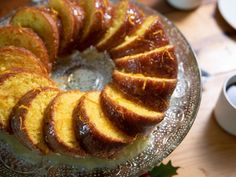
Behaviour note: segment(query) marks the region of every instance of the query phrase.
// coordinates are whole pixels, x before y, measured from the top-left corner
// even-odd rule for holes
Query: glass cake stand
[[[165,118],[148,137],[139,139],[131,145],[128,146],[116,159],[110,160],[91,158],[84,159],[68,157],[57,154],[42,156],[28,150],[17,141],[13,135],[9,135],[0,131],[0,175],[6,177],[49,177],[106,176],[117,176],[124,177],[140,175],[159,163],[173,151],[182,141],[190,129],[194,121],[199,108],[201,97],[201,82],[199,68],[194,53],[186,39],[170,20],[150,8],[137,4],[148,14],[156,14],[160,16],[171,43],[175,46],[178,60],[178,83],[174,93],[171,98],[169,110],[168,108]],[[87,90],[98,89],[102,89],[104,85],[111,80],[111,73],[115,66],[107,53],[98,53],[93,47],[82,53],[75,52],[71,55],[59,61],[53,69],[52,78],[58,82],[60,87],[65,90],[76,89]],[[7,24],[11,15],[0,20],[0,26]],[[30,5],[42,5],[46,1],[35,1]]]

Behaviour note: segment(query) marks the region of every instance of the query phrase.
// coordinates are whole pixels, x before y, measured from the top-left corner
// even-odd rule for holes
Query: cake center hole
[[[69,71],[67,83],[68,89],[78,89],[82,91],[93,90],[99,90],[103,88],[103,76],[95,69],[91,67],[90,68],[85,66],[79,66],[75,68],[73,68]]]
[[[64,90],[76,90],[78,89],[82,91],[99,90],[103,89],[105,85],[111,81],[112,73],[114,69],[114,64],[109,55],[105,52],[99,52],[94,48],[92,47],[83,52],[75,52],[69,56],[57,59],[59,60],[54,66],[52,74],[52,78],[57,82],[59,87]]]

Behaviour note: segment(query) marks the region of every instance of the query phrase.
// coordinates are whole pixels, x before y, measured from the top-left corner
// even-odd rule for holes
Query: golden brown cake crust
[[[72,147],[67,146],[64,142],[60,140],[60,137],[59,137],[55,128],[55,112],[57,109],[56,107],[59,97],[64,94],[68,94],[68,92],[60,92],[48,106],[46,110],[45,117],[45,125],[44,127],[45,139],[48,145],[54,152],[58,152],[72,156],[85,156],[87,155],[82,148],[81,149],[79,142],[77,146],[72,148]],[[76,91],[69,91],[69,93],[75,92],[76,94]]]
[[[59,45],[59,29],[57,23],[57,19],[55,19],[49,11],[43,10],[39,8],[29,7],[25,7],[16,12],[16,14],[11,18],[11,22],[10,23],[16,26],[31,28],[39,35],[44,42],[46,47],[47,47],[50,60],[50,61],[52,64],[55,60],[57,56]],[[24,14],[32,15],[32,19],[34,16],[35,24],[39,15],[42,20],[43,18],[45,23],[46,22],[45,26],[47,27],[47,31],[40,31],[42,30],[38,28],[31,24],[28,24],[28,22],[24,22],[17,20]]]
[[[167,108],[169,104],[169,100],[176,86],[177,81],[176,79],[162,80],[158,80],[160,81],[149,79],[145,79],[145,77],[132,77],[132,73],[131,75],[127,75],[118,71],[115,70],[113,73],[113,81],[117,86],[117,87],[123,91],[127,94],[136,98],[137,98],[154,109],[161,112],[166,111]]]
[[[53,9],[53,11],[57,11],[58,15],[61,21],[61,36],[60,34],[61,40],[59,54],[63,55],[67,54],[72,51],[75,47],[75,43],[77,40],[81,31],[81,30],[83,23],[84,17],[84,13],[83,9],[79,6],[77,1],[71,0],[49,0],[48,4],[51,9]]]
[[[79,50],[83,50],[92,45],[96,44],[104,35],[106,31],[111,24],[112,20],[112,5],[110,5],[108,0],[94,0],[94,4],[93,4],[96,9],[96,12],[94,12],[93,21],[87,32],[87,34],[84,34],[85,31],[82,32],[82,35],[78,45],[79,45]],[[87,13],[88,12],[85,12],[85,17]],[[82,8],[84,4],[81,4]],[[85,3],[83,2],[81,1],[81,3]]]
[[[111,99],[109,95],[106,92],[106,88],[107,90],[109,86],[113,89],[118,89],[111,85],[110,85],[105,87],[101,94],[101,105],[103,109],[104,112],[111,121],[115,123],[115,125],[125,132],[127,134],[131,136],[136,136],[137,134],[141,134],[143,135],[151,132],[154,126],[158,124],[164,117],[164,113],[157,114],[156,117],[150,117],[138,114],[132,110],[118,104],[115,100]],[[124,95],[124,98],[131,100],[128,96]],[[134,104],[140,104],[134,101]]]
[[[144,35],[139,37],[134,41],[129,44],[125,45],[125,46],[118,49],[115,48],[111,49],[112,50],[108,53],[111,55],[112,59],[114,59],[130,55],[141,53],[155,49],[169,44],[169,41],[167,36],[165,32],[161,20],[160,22],[160,18],[156,18],[156,19],[153,23],[146,31]]]
[[[174,48],[173,46],[167,46],[162,48],[161,48],[145,53],[134,55],[128,56],[121,58],[115,60],[115,62],[117,69],[128,73],[132,73],[136,74],[140,73],[144,75],[145,76],[156,77],[165,78],[169,78],[173,79],[177,78],[178,68],[177,57],[176,59]]]
[[[130,2],[129,1],[128,8],[126,14],[125,21],[124,19],[123,24],[114,35],[103,44],[101,45],[98,44],[96,47],[99,51],[102,51],[107,50],[108,51],[112,48],[123,42],[126,36],[135,31],[135,28],[137,28],[137,26],[141,24],[144,18],[144,14],[142,10],[140,9],[135,5]],[[115,5],[114,9],[118,8]],[[113,20],[115,20],[114,18]]]
[[[25,48],[29,50],[38,57],[39,57],[41,61],[49,72],[51,71],[51,64],[49,63],[49,59],[48,55],[47,50],[43,42],[39,36],[30,29],[26,28],[10,26],[0,27],[0,47],[8,46],[12,45],[17,47],[21,47]]]
[[[45,82],[47,79],[48,85],[49,86],[53,86],[51,87],[55,86],[55,84],[51,79],[47,78],[43,75],[41,75],[30,72],[24,70],[20,70],[16,69],[15,71],[14,69],[9,71],[8,71],[0,75],[0,86],[3,86],[6,81],[7,83],[7,80],[16,76],[19,74],[25,75],[23,74],[29,75],[33,74],[37,77],[44,79]],[[4,121],[8,121],[6,122],[0,122],[0,130],[5,130],[7,132],[12,133],[12,131],[10,125],[10,119],[8,118],[5,120]],[[4,119],[4,117],[0,117],[1,119]],[[6,98],[4,99],[7,99],[8,94],[7,96],[5,96]],[[19,99],[21,98],[13,98],[15,99]],[[32,89],[34,88],[33,86]],[[10,95],[12,96],[14,95]],[[3,121],[3,120],[0,120],[2,121]],[[15,97],[15,94],[14,96]]]
[[[39,58],[38,58],[32,53],[28,50],[23,48],[12,46],[6,46],[8,47],[4,47],[0,48],[0,57],[1,63],[0,66],[2,66],[0,73],[14,68],[18,68],[20,67],[16,64],[12,63],[11,68],[9,65],[9,67],[3,64],[5,63],[1,61],[6,60],[8,61],[5,62],[14,62],[6,59],[8,59],[12,57],[16,58],[15,55],[20,55],[19,57],[25,60],[23,61],[22,62],[22,66],[19,66],[27,70],[33,72],[39,73],[44,75],[48,75],[48,73],[45,67],[42,63]],[[26,64],[30,61],[30,65]],[[34,64],[34,66],[31,65]]]
[[[26,129],[25,121],[26,115],[28,111],[28,109],[31,105],[32,101],[41,93],[47,91],[51,91],[55,92],[55,91],[59,92],[59,90],[57,88],[45,87],[40,88],[39,86],[39,88],[31,90],[23,96],[15,106],[12,111],[10,115],[11,127],[14,133],[14,134],[22,144],[26,145],[29,149],[34,150],[38,152],[43,154],[47,154],[49,152],[49,148],[42,148],[42,145],[41,147],[36,144],[36,146],[29,136],[28,132],[24,130]]]
[[[84,26],[85,13],[83,9],[79,4],[77,1],[73,1],[71,0],[69,1],[70,3],[71,8],[72,6],[73,16],[75,21],[74,28],[73,38],[71,39],[71,43],[66,47],[69,52],[71,49],[75,49],[78,44],[77,44],[80,39],[82,32],[83,24]]]
[[[107,137],[102,134],[95,128],[95,123],[91,122],[86,112],[86,108],[84,103],[87,95],[88,94],[92,92],[88,92],[88,93],[83,96],[80,100],[79,105],[75,108],[74,113],[74,117],[75,123],[76,129],[75,127],[77,138],[81,145],[84,150],[93,156],[95,156],[101,158],[112,158],[120,152],[122,148],[126,146],[128,142],[129,143],[133,141],[133,138],[127,139],[123,142],[115,141],[114,140]]]

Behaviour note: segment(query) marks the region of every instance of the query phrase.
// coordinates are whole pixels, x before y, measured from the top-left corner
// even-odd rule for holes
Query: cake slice
[[[39,58],[49,72],[51,70],[51,66],[49,61],[48,54],[47,50],[43,42],[39,36],[30,29],[26,28],[10,26],[0,27],[0,47],[11,46],[21,47],[27,49],[33,53],[33,54]]]
[[[80,1],[80,3],[84,10],[86,15],[85,16],[85,22],[83,27],[83,31],[80,40],[79,45],[79,49],[85,49],[91,45],[96,43],[99,39],[101,39],[111,23],[111,7],[109,3],[109,0],[88,0],[86,1]]]
[[[174,47],[172,45],[169,45],[162,47],[151,50],[144,53],[137,54],[123,57],[115,60],[115,63],[118,70],[123,71],[127,73],[139,74],[143,74],[145,76],[153,77],[157,77],[173,79],[177,78],[178,67],[177,64],[177,59],[175,55]]]
[[[164,30],[161,22],[159,17],[157,16],[148,16],[139,28],[135,32],[130,35],[126,37],[124,42],[112,49],[111,48],[110,54],[113,59],[114,59],[129,55],[134,54],[142,53],[148,51],[167,45],[169,42]]]
[[[56,152],[73,156],[84,156],[86,155],[82,148],[80,146],[76,139],[74,127],[73,116],[73,111],[74,109],[77,105],[80,99],[84,93],[83,93],[79,91],[70,91],[68,92],[60,93],[51,103],[48,107],[46,113],[46,117],[44,130],[46,137],[47,144],[48,144],[51,149],[55,152]]]
[[[176,86],[177,80],[178,79],[169,79],[152,77],[148,77],[141,74],[124,73],[116,70],[113,73],[113,81],[118,87],[120,89],[129,95],[134,97],[149,105],[148,103],[150,103],[150,105],[154,110],[162,112],[165,111],[168,106],[168,103],[171,96]]]
[[[45,86],[52,87],[56,87],[54,82],[46,77],[43,76],[32,72],[19,71],[17,71],[12,72],[10,71],[8,72],[0,75],[0,129],[3,130],[10,132],[10,121],[9,116],[13,108],[22,96],[32,89]]]
[[[126,133],[131,136],[136,136],[137,134],[141,134],[143,135],[147,133],[150,133],[157,124],[164,118],[164,113],[154,111],[145,106],[141,104],[139,104],[135,101],[129,98],[119,90],[113,85],[107,85],[103,91],[102,90],[101,99],[101,104],[104,111],[108,118],[113,122],[122,130]]]
[[[129,143],[135,139],[129,136],[124,133],[110,121],[108,117],[106,117],[101,107],[100,100],[100,92],[93,91],[95,92],[89,92],[82,97],[77,108],[75,109],[74,113],[75,123],[77,128],[75,129],[77,133],[77,137],[81,145],[86,151],[90,155],[102,158],[111,158],[121,150],[125,146]]]
[[[15,26],[31,28],[34,32],[36,32],[44,42],[46,47],[48,50],[50,61],[52,63],[54,62],[58,52],[59,42],[59,30],[57,24],[57,22],[51,14],[44,10],[40,10],[39,8],[32,7],[28,7],[20,10],[16,12],[16,14],[12,17],[11,22],[11,24]]]
[[[84,18],[84,12],[80,6],[78,5],[77,1],[63,0],[49,0],[48,3],[49,8],[50,8],[58,13],[58,17],[60,18],[62,26],[61,40],[60,45],[60,53],[64,53],[69,51],[66,51],[71,48],[73,48],[74,42],[79,36],[83,24]]]
[[[28,92],[21,98],[17,104],[13,109],[10,117],[11,123],[11,127],[15,136],[19,139],[20,142],[30,149],[43,154],[47,154],[50,150],[45,142],[44,137],[43,131],[44,123],[44,116],[45,110],[48,105],[51,101],[59,92],[59,90],[55,88],[45,87],[37,88],[32,90]]]
[[[115,10],[112,23],[111,25],[104,36],[98,43],[96,46],[98,50],[102,51],[104,50],[108,50],[116,46],[122,42],[124,41],[125,36],[129,34],[136,29],[138,25],[142,23],[144,16],[143,12],[137,7],[133,4],[127,0],[121,0],[113,9]]]
[[[0,74],[6,71],[10,70],[14,68],[22,68],[29,71],[34,72],[45,75],[48,75],[48,73],[45,67],[42,63],[39,58],[38,58],[32,53],[28,50],[23,48],[11,46],[6,46],[8,47],[4,47],[0,48]]]

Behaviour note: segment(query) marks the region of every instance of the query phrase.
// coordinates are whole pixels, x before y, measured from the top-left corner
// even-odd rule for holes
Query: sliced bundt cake
[[[41,75],[29,72],[19,71],[18,72],[14,71],[15,72],[11,72],[5,73],[0,75],[0,129],[8,131],[10,131],[10,125],[9,116],[12,110],[12,109],[22,96],[32,89],[43,86],[49,86],[56,87],[53,81],[48,78]]]
[[[104,111],[107,116],[111,121],[115,123],[115,125],[128,134],[128,135],[135,136],[138,134],[142,134],[149,133],[151,132],[153,127],[161,121],[164,117],[164,113],[162,113],[154,111],[143,105],[138,103],[122,93],[122,92],[113,85],[107,85],[103,91],[102,90],[101,99],[101,104]]]
[[[86,154],[85,153],[80,146],[76,139],[74,128],[73,115],[73,111],[80,99],[84,93],[83,93],[79,91],[70,91],[68,92],[60,93],[51,103],[48,107],[46,113],[45,125],[44,130],[46,136],[46,140],[50,148],[55,152],[75,156],[73,155],[79,156],[83,156]]]
[[[133,4],[127,0],[123,0],[119,2],[119,4],[114,7],[115,10],[111,26],[110,26],[105,35],[99,42],[96,46],[98,50],[102,51],[104,50],[108,50],[116,46],[121,43],[124,39],[126,35],[130,34],[138,25],[142,23],[144,16],[143,12]]]
[[[94,156],[100,157],[107,158],[111,157],[118,153],[121,149],[123,147],[129,143],[134,140],[134,139],[124,133],[114,125],[112,121],[110,121],[108,117],[106,117],[101,107],[100,100],[100,92],[94,92],[89,92],[83,96],[80,100],[78,107],[75,109],[74,114],[75,121],[78,140],[79,140],[81,145],[86,152]]]
[[[161,22],[159,17],[157,16],[148,16],[139,28],[135,32],[128,36],[126,36],[125,41],[111,50],[110,53],[113,59],[133,54],[142,53],[148,51],[167,45],[169,41],[164,31],[164,29]]]
[[[54,11],[58,13],[58,17],[59,17],[61,21],[62,29],[60,47],[60,52],[62,53],[71,48],[75,48],[73,45],[79,36],[84,20],[84,12],[79,6],[77,1],[67,0],[49,0],[48,2],[48,6]]]
[[[118,87],[120,89],[123,91],[127,94],[136,98],[138,98],[142,101],[146,103],[151,103],[151,105],[155,110],[160,111],[160,112],[165,111],[168,106],[168,101],[174,90],[176,86],[177,80],[175,79],[169,79],[152,77],[148,77],[141,74],[124,73],[116,70],[113,73],[113,81]]]
[[[59,92],[59,90],[55,88],[45,87],[41,87],[43,88],[37,88],[32,90],[28,92],[20,99],[18,103],[13,109],[11,113],[10,119],[11,121],[11,127],[15,136],[25,145],[30,149],[33,150],[37,151],[41,153],[46,154],[49,152],[49,149],[46,143],[45,143],[43,131],[44,123],[44,116],[46,108],[51,101]]]
[[[79,48],[81,49],[85,49],[91,45],[97,43],[98,40],[101,39],[108,28],[111,22],[111,7],[108,0],[88,0],[86,1],[80,1],[80,4],[83,8],[85,12],[85,17],[82,35],[81,35]]]
[[[11,20],[11,24],[15,26],[31,28],[35,32],[39,35],[44,42],[49,54],[50,61],[52,64],[57,56],[59,44],[59,31],[58,27],[57,22],[53,16],[45,10],[40,10],[39,8],[31,7],[27,7],[20,10],[13,16]]]
[[[122,0],[117,3],[109,3],[109,0],[49,0],[46,7],[27,7],[20,10],[12,17],[11,22],[12,26],[0,27],[0,130],[10,133],[14,132],[21,142],[31,149],[46,154],[51,150],[55,153],[83,158],[89,156],[101,158],[113,158],[127,145],[133,143],[136,137],[145,136],[151,132],[155,126],[162,120],[169,105],[170,98],[175,88],[177,79],[177,61],[174,52],[174,47],[170,45],[159,17],[155,16],[146,16],[140,8],[128,0]],[[70,54],[73,49],[83,50],[93,44],[100,52],[109,51],[116,65],[116,69],[113,73],[113,80],[101,91],[80,92],[79,90],[69,91],[59,91],[54,82],[49,79],[52,64],[56,62],[57,53],[64,54]],[[67,60],[71,65],[64,70],[59,68],[61,77],[66,76],[65,82],[71,73],[67,70],[84,64],[76,54],[68,57],[72,60]],[[65,64],[58,61],[59,67]],[[51,73],[55,76],[58,72]]]
[[[11,46],[6,46],[8,47],[4,47],[0,48],[0,73],[5,72],[12,69],[13,68],[23,68],[28,71],[39,73],[44,75],[48,75],[48,73],[45,67],[42,63],[39,58],[38,58],[32,53],[29,50],[22,48]]]
[[[13,46],[25,48],[29,50],[39,58],[47,69],[49,71],[51,70],[51,66],[49,62],[48,53],[43,42],[39,36],[30,29],[26,28],[10,26],[0,27],[0,48],[2,47],[9,46]]]
[[[115,60],[115,63],[118,70],[123,71],[129,73],[137,74],[141,73],[145,76],[153,77],[170,78],[174,79],[177,78],[178,67],[177,66],[177,59],[175,55],[174,47],[170,45],[167,45],[167,46],[154,49],[154,50],[138,54],[126,56]]]

